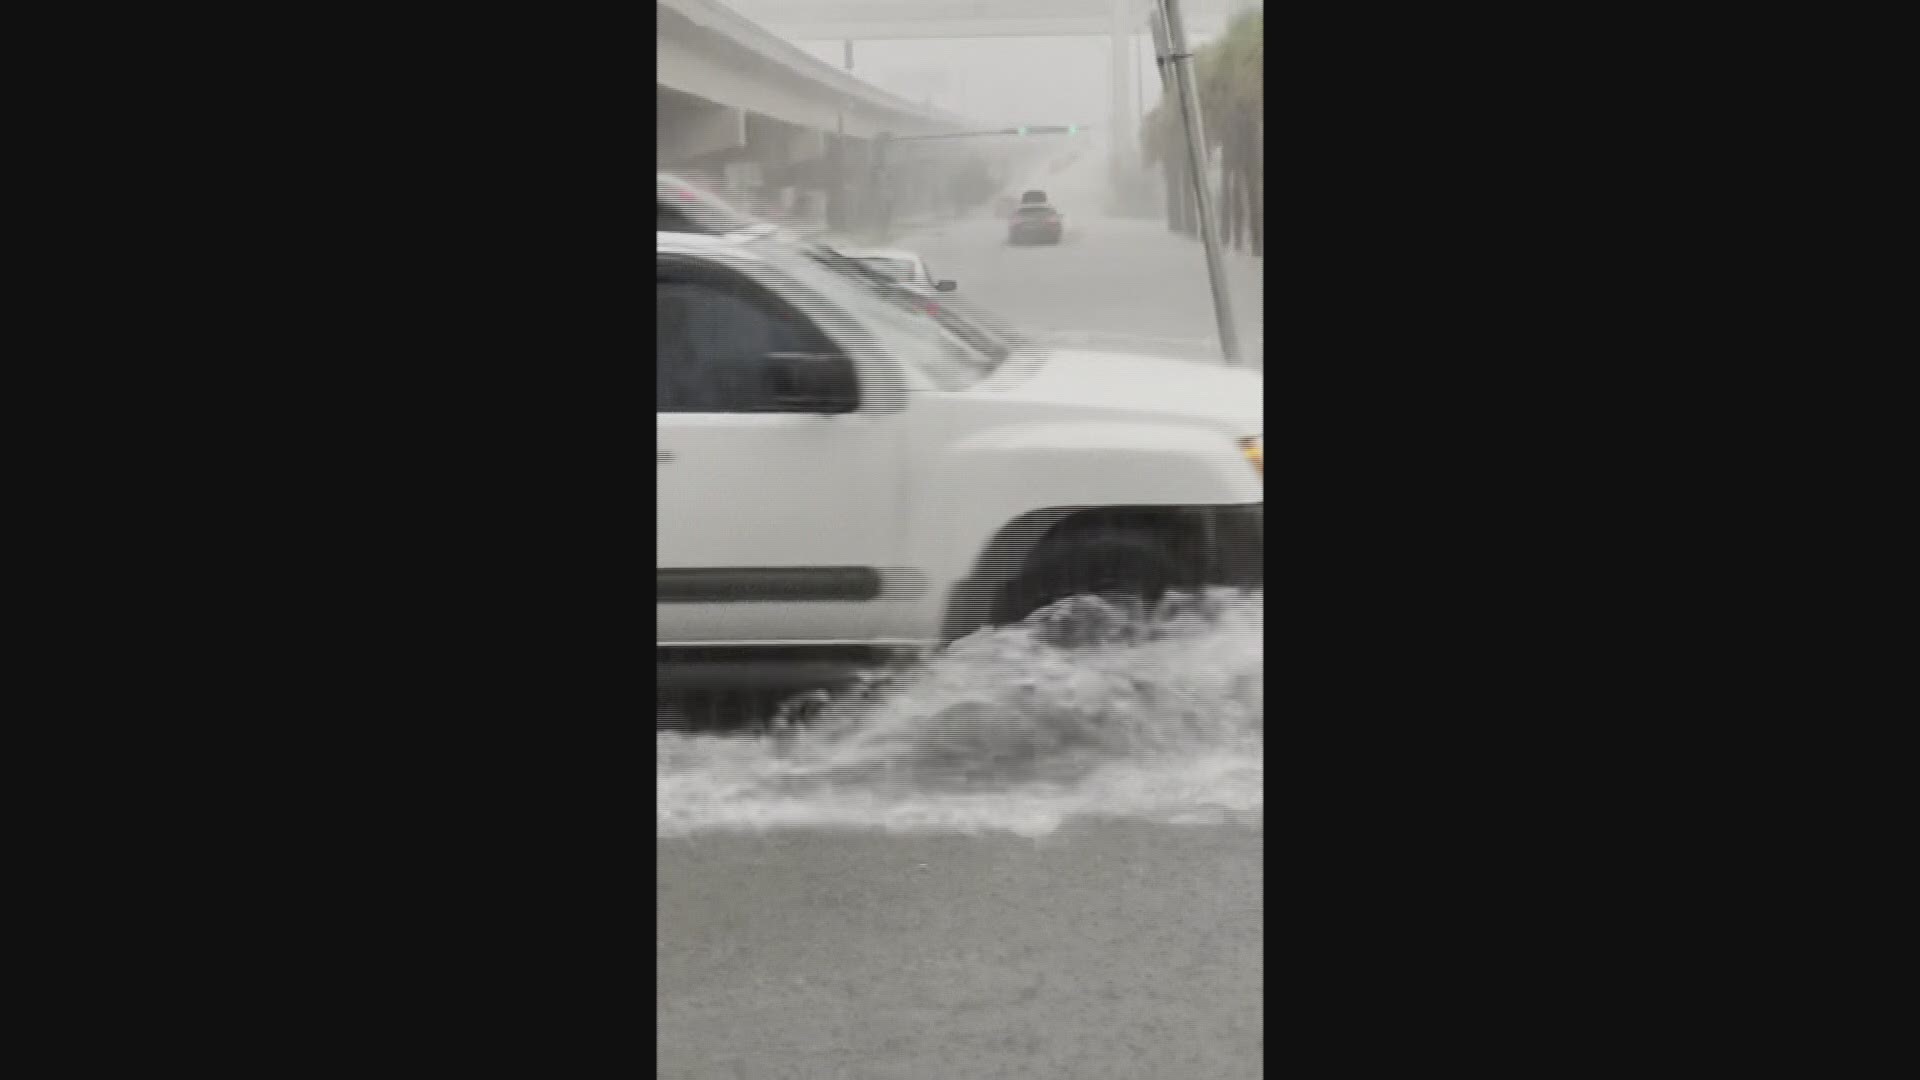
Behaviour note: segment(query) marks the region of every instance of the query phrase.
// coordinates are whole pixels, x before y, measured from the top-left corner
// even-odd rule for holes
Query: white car
[[[899,249],[842,248],[837,249],[839,253],[864,265],[895,282],[923,289],[946,292],[955,290],[956,282],[936,280],[931,274],[924,259],[916,253]]]
[[[903,310],[781,241],[659,233],[657,237],[657,656],[662,685],[801,685],[853,654],[937,647],[987,625],[1016,621],[1056,600],[1083,594],[1153,599],[1165,592],[1209,585],[1255,586],[1262,580],[1263,482],[1262,377],[1256,373],[1189,362],[1083,352],[1015,353],[996,363],[928,319]]]

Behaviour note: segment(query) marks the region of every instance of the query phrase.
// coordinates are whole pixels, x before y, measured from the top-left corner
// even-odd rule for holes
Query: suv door
[[[761,284],[713,259],[663,254],[657,260],[657,641],[662,644],[828,641],[869,641],[885,635],[882,612],[890,567],[897,566],[905,516],[902,504],[904,412],[860,409],[828,415],[784,410],[771,390],[771,353],[826,354],[837,350],[812,320]]]

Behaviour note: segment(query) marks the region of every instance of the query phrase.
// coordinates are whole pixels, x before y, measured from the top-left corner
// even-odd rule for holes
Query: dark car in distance
[[[1008,243],[1017,245],[1033,243],[1060,244],[1064,228],[1064,219],[1053,206],[1042,204],[1021,206],[1009,221]]]

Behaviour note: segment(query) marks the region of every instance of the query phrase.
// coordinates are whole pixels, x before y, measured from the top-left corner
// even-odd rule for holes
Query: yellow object
[[[1240,439],[1240,446],[1243,454],[1256,470],[1264,476],[1263,460],[1264,456],[1264,443],[1263,436],[1252,436]]]

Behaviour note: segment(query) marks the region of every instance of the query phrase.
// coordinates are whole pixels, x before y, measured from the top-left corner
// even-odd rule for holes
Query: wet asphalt
[[[1245,1080],[1262,1075],[1262,862],[1259,829],[1098,824],[1073,826],[1045,838],[789,831],[757,835],[707,834],[658,841],[656,1011],[660,1078],[821,1079],[1045,1077],[1049,1080]]]

